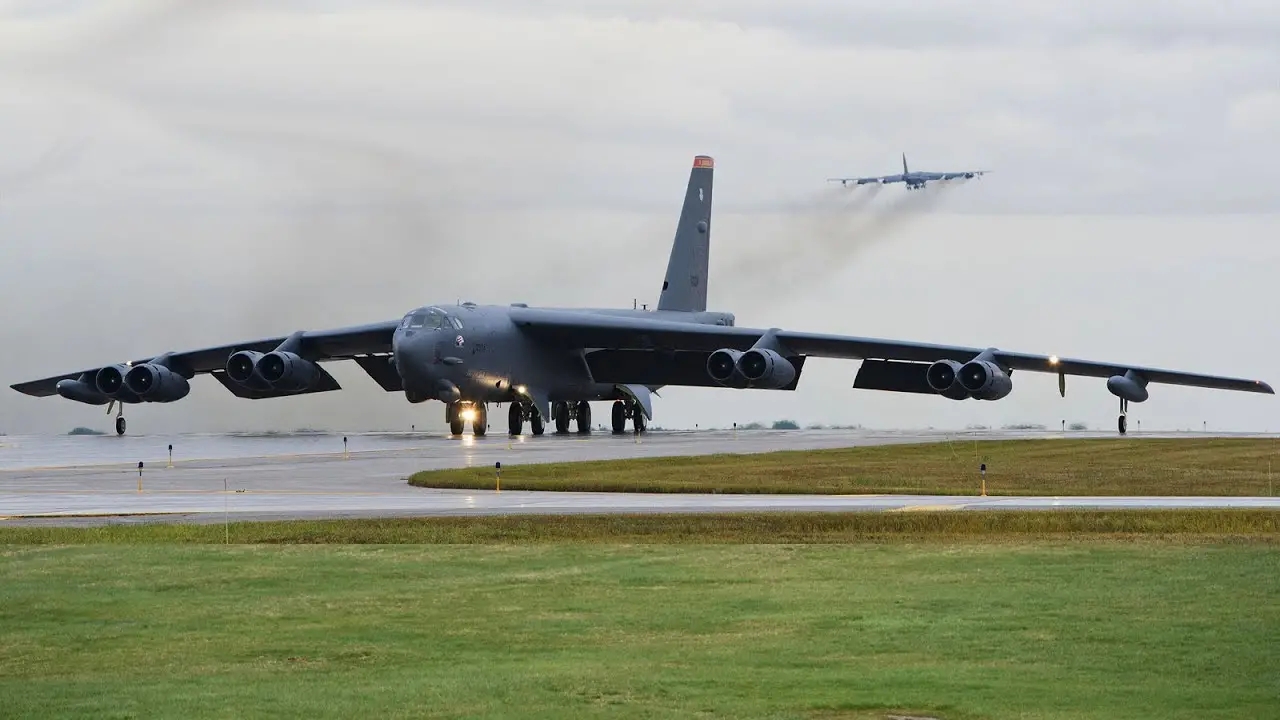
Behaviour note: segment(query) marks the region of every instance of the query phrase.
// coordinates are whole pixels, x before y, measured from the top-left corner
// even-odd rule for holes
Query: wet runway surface
[[[1280,507],[1280,498],[1204,498],[887,496],[564,493],[516,491],[433,490],[409,487],[404,478],[419,470],[581,460],[810,449],[898,443],[1026,437],[1060,437],[1059,432],[980,432],[764,431],[672,432],[618,436],[605,434],[508,438],[504,435],[453,438],[424,434],[348,434],[348,454],[343,455],[341,435],[124,437],[0,438],[0,524],[93,524],[131,522],[208,522],[300,518],[542,513],[607,513],[981,509],[1044,509],[1078,507]],[[167,445],[175,445],[175,466],[167,467]],[[140,493],[137,461],[144,462]]]

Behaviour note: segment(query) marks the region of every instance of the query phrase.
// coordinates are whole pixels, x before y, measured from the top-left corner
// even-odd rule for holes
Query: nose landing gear
[[[445,405],[446,422],[449,426],[451,434],[457,436],[462,435],[467,421],[471,422],[473,435],[477,437],[483,437],[487,430],[487,406],[483,403],[478,403],[466,401],[455,401]]]

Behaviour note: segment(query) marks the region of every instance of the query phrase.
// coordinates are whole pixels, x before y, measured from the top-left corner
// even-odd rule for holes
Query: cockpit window
[[[405,329],[414,329],[433,330],[450,326],[450,319],[444,311],[437,308],[427,308],[406,315],[402,322],[401,327]]]
[[[449,316],[449,320],[453,327],[457,330],[463,330],[463,324],[460,319],[454,316]]]

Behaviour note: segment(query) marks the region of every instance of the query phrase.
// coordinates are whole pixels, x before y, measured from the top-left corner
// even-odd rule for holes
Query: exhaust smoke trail
[[[483,293],[483,285],[508,286],[508,277],[535,277],[554,270],[555,257],[535,252],[527,265],[500,260],[521,255],[519,222],[505,217],[506,192],[474,193],[496,170],[481,163],[458,163],[451,136],[440,132],[387,132],[395,123],[380,122],[376,106],[352,115],[298,111],[288,94],[290,77],[267,83],[272,103],[252,94],[205,83],[203,67],[194,78],[139,75],[135,68],[186,64],[188,46],[197,47],[226,3],[150,2],[148,13],[108,17],[110,28],[99,38],[91,28],[81,44],[35,68],[24,79],[81,103],[74,116],[83,136],[104,135],[103,108],[131,117],[144,142],[182,140],[170,163],[154,151],[113,171],[138,173],[125,181],[156,182],[146,175],[158,163],[207,189],[213,172],[229,192],[197,197],[160,186],[136,206],[105,206],[81,242],[102,249],[90,282],[76,284],[63,274],[64,287],[9,287],[6,296],[34,301],[51,322],[72,307],[95,306],[98,316],[119,318],[105,347],[87,353],[84,343],[50,336],[34,318],[24,343],[40,347],[52,358],[81,357],[99,363],[101,354],[161,352],[173,346],[270,336],[299,329],[388,319],[425,302]],[[385,396],[367,393],[268,406],[260,416],[247,416],[243,404],[201,418],[197,424],[262,425],[287,428],[330,424],[314,417],[315,406],[341,403],[340,425],[373,427],[387,415]],[[79,155],[59,147],[45,154],[34,166],[0,179],[5,188],[19,187],[67,166]],[[27,359],[6,364],[5,370],[26,377],[59,370]],[[495,155],[520,142],[522,136],[489,137]],[[429,101],[413,109],[431,115],[449,110]],[[482,197],[483,217],[458,202]],[[415,417],[423,408],[396,405],[393,414]],[[417,425],[429,427],[439,420],[435,409]],[[80,246],[69,242],[65,251],[74,257]]]
[[[880,203],[875,202],[887,188],[878,184],[824,190],[807,203],[801,203],[791,211],[763,219],[754,217],[742,234],[754,241],[749,245],[734,243],[733,256],[721,273],[729,278],[724,282],[742,290],[742,300],[770,301],[779,289],[824,282],[847,267],[849,262],[874,245],[890,239],[935,208],[948,193],[948,183],[932,183],[919,190],[892,188],[889,192],[902,193]]]

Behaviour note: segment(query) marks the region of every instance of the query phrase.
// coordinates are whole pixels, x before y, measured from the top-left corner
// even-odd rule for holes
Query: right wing
[[[328,330],[299,332],[294,335],[261,339],[188,351],[170,353],[124,362],[131,366],[149,363],[163,358],[169,368],[187,378],[206,373],[222,376],[230,355],[243,350],[269,353],[291,338],[297,338],[297,354],[313,363],[346,359],[364,360],[363,356],[390,352],[392,337],[399,321],[389,321],[365,325]],[[57,385],[61,381],[93,376],[110,364],[12,385],[12,389],[31,396],[44,397],[57,394]],[[334,381],[329,389],[339,389]]]
[[[641,350],[711,352],[721,349],[745,351],[764,341],[775,341],[781,355],[855,359],[892,365],[873,365],[876,371],[889,370],[899,373],[903,387],[854,386],[870,389],[906,391],[907,385],[919,389],[926,367],[942,359],[964,364],[986,353],[1007,371],[1018,370],[1066,375],[1108,378],[1134,373],[1141,381],[1215,389],[1274,394],[1273,389],[1263,381],[1153,368],[1139,365],[1085,360],[981,348],[781,330],[695,324],[627,316],[607,316],[525,308],[513,309],[512,320],[526,333],[552,343],[589,350]]]

